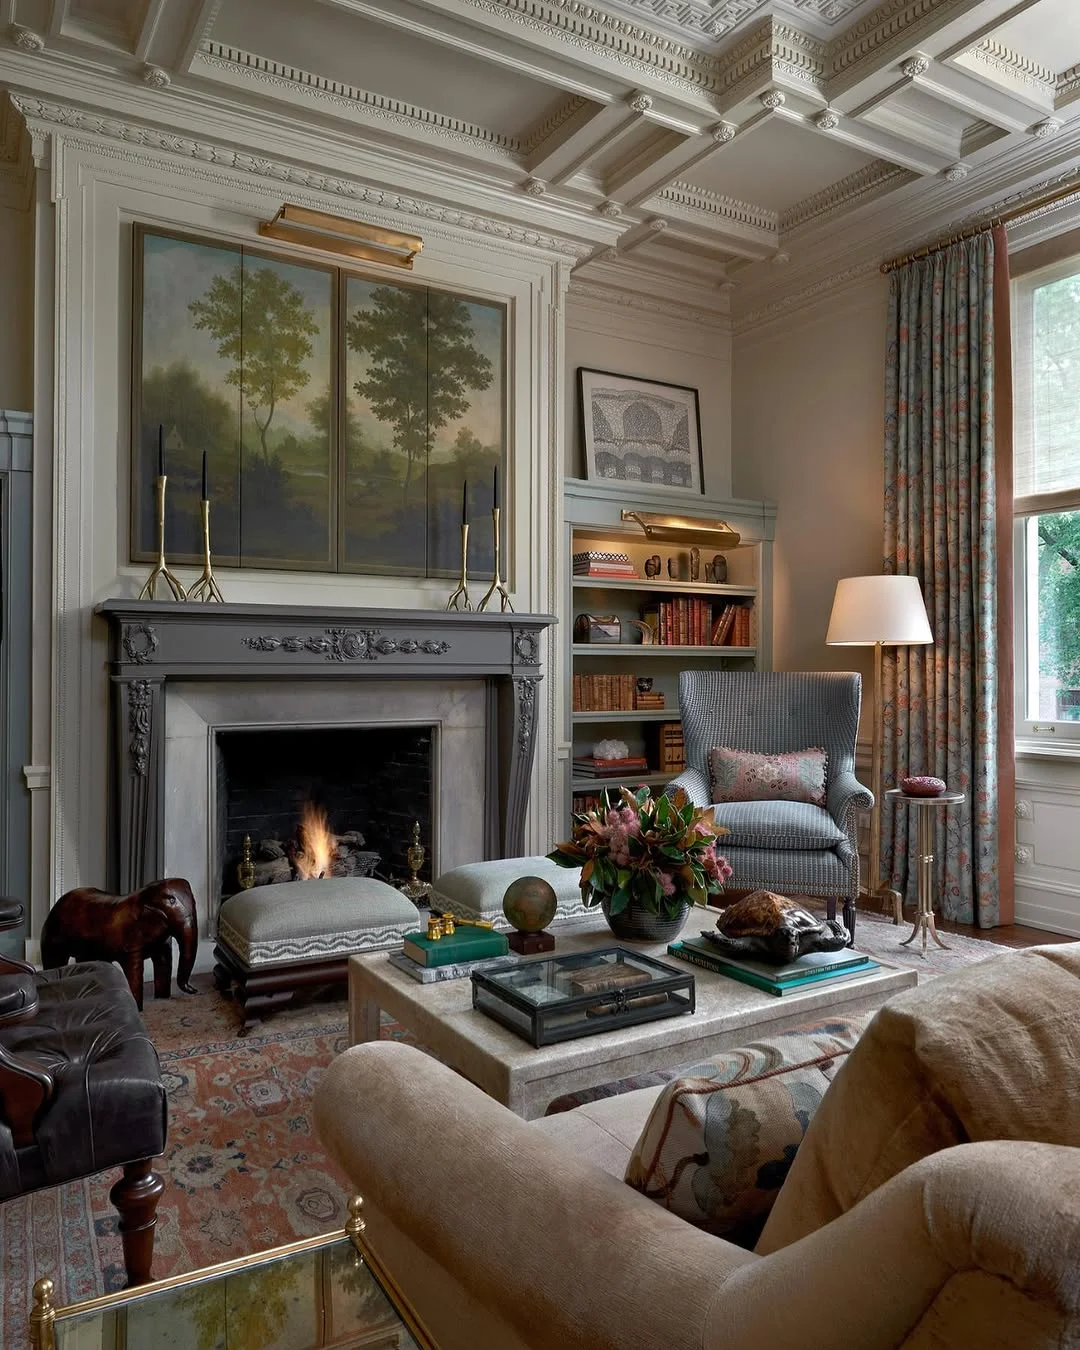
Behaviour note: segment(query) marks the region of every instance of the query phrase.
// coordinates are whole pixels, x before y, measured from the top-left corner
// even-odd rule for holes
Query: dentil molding
[[[64,129],[115,144],[164,152],[198,164],[219,166],[277,184],[288,184],[358,203],[367,203],[386,210],[526,246],[535,247],[577,260],[582,252],[582,245],[541,231],[333,175],[238,150],[209,141],[182,136],[150,126],[23,94],[14,94],[10,100],[32,131]]]

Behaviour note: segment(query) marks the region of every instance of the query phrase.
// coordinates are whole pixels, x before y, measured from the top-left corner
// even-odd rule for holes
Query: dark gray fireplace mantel
[[[535,746],[541,633],[556,620],[548,615],[192,603],[111,599],[95,611],[109,624],[113,756],[110,866],[113,885],[126,894],[164,873],[164,691],[168,680],[406,680],[475,678],[487,682],[490,693],[486,774],[489,807],[485,856],[518,856],[523,852],[525,815]]]

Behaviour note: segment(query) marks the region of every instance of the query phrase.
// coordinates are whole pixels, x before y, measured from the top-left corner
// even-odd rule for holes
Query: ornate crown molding
[[[426,133],[466,143],[475,148],[483,147],[517,157],[526,152],[526,146],[522,141],[461,120],[386,96],[377,94],[262,57],[255,54],[208,39],[197,54],[197,59],[205,65],[282,89],[301,93],[306,96]]]
[[[847,209],[859,201],[892,190],[917,177],[914,173],[896,166],[887,161],[877,160],[796,204],[780,216],[779,226],[781,234],[786,234],[812,221],[824,218],[832,213]]]
[[[577,47],[617,59],[621,66],[635,68],[659,78],[712,91],[716,88],[715,62],[687,45],[662,36],[630,21],[616,17],[580,0],[465,0],[471,5],[489,14],[518,23]]]
[[[991,38],[986,38],[965,54],[993,72],[1037,90],[1045,95],[1052,96],[1055,90],[1056,80],[1055,72],[1011,49]]]
[[[621,310],[629,310],[682,323],[686,322],[713,328],[720,326],[726,329],[729,322],[726,313],[688,305],[680,301],[667,301],[648,295],[580,280],[575,277],[571,283],[570,298],[582,298]]]
[[[870,259],[822,278],[798,290],[787,293],[778,299],[746,312],[736,318],[733,327],[734,334],[741,334],[807,305],[823,294],[878,274],[880,263],[875,259]]]
[[[680,181],[676,181],[656,193],[656,198],[670,208],[676,208],[685,213],[701,213],[773,234],[777,231],[779,215],[775,212]]]
[[[1056,97],[1060,99],[1068,96],[1080,89],[1080,63],[1071,67],[1057,76],[1054,90]]]
[[[969,0],[885,0],[875,10],[841,34],[829,46],[829,68],[832,76],[843,75],[863,59],[873,55],[879,60],[886,60],[901,47],[911,48],[922,35],[955,11],[969,7]]]
[[[207,140],[197,140],[136,123],[28,95],[11,95],[12,104],[32,129],[68,129],[102,141],[130,147],[140,147],[243,173],[277,185],[286,183],[348,201],[363,203],[445,226],[545,250],[576,261],[582,250],[578,243],[537,230],[337,176],[223,146]]]
[[[572,117],[589,103],[583,96],[573,95],[567,98],[563,104],[550,115],[540,120],[527,130],[520,139],[521,150],[525,153],[530,153],[543,143]]]
[[[727,97],[738,96],[741,86],[750,85],[760,79],[763,68],[817,88],[823,86],[827,71],[827,45],[811,35],[772,18],[767,18],[752,28],[742,40],[725,52],[719,63],[719,88]]]
[[[727,36],[763,9],[767,0],[685,0],[675,5],[669,0],[605,0],[609,8],[624,12],[630,17],[640,16],[658,28],[692,45],[697,45],[703,40],[712,44]],[[800,13],[827,29],[840,26],[864,0],[797,0]]]

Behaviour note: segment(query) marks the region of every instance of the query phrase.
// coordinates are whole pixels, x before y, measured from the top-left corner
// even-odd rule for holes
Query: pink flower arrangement
[[[732,870],[726,858],[717,851],[717,840],[727,831],[716,824],[712,808],[695,808],[684,792],[654,799],[646,787],[633,792],[625,788],[609,789],[607,807],[574,815],[570,840],[560,844],[547,856],[561,866],[580,866],[582,897],[587,907],[608,899],[610,913],[619,914],[634,898],[652,912],[674,919],[686,902],[704,905],[710,895],[721,893]]]

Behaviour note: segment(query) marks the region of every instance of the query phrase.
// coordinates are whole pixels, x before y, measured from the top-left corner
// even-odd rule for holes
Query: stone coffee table
[[[645,1072],[693,1064],[720,1052],[830,1014],[846,1017],[877,1009],[894,994],[917,983],[916,972],[882,965],[867,976],[824,982],[778,997],[695,966],[696,1012],[538,1048],[472,1006],[472,982],[468,978],[423,984],[393,967],[386,952],[352,956],[349,962],[350,1043],[379,1039],[381,1009],[385,1011],[437,1057],[526,1120],[540,1117],[555,1097]],[[555,956],[619,945],[603,921],[557,929]],[[684,968],[661,944],[633,944],[632,949]]]

